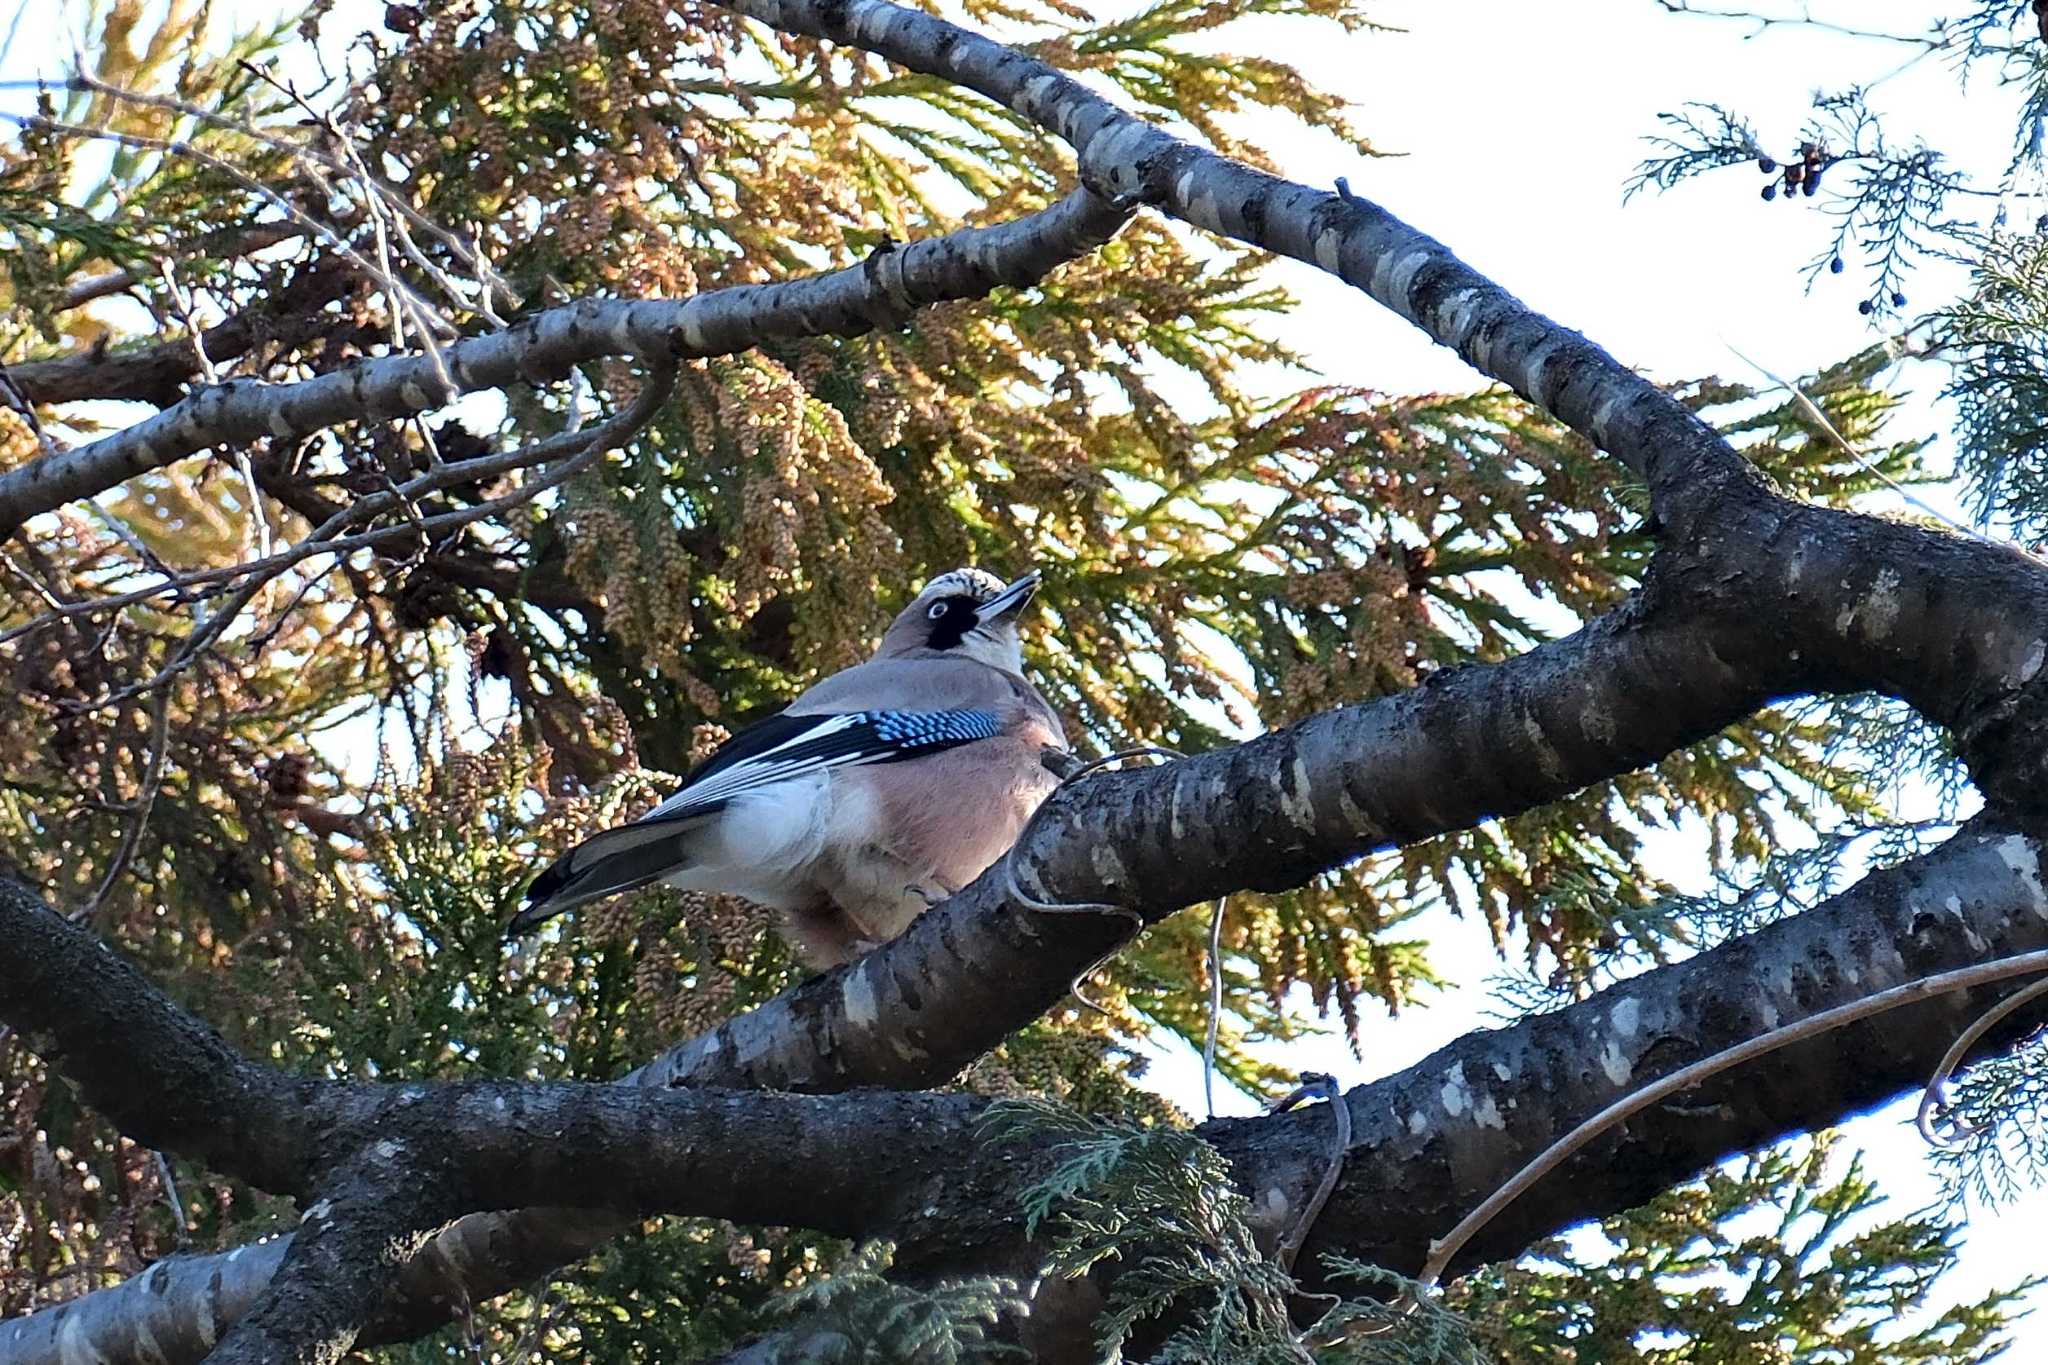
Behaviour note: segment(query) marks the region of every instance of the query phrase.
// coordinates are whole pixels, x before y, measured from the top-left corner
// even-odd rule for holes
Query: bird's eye
[[[932,603],[928,611],[928,618],[934,621],[942,620],[949,612],[949,604],[943,601]]]

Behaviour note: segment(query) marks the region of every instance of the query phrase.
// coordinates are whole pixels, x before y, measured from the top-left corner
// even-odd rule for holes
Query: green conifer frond
[[[862,1248],[832,1274],[796,1288],[770,1301],[769,1312],[804,1324],[801,1360],[833,1365],[977,1365],[981,1362],[1030,1358],[1022,1348],[991,1339],[991,1331],[1002,1314],[1019,1308],[1015,1284],[990,1276],[948,1281],[929,1287],[913,1287],[886,1278],[893,1250],[883,1243]]]
[[[983,1117],[982,1136],[993,1143],[1029,1141],[1040,1151],[1043,1169],[1022,1196],[1029,1232],[1047,1248],[1047,1272],[1077,1278],[1106,1258],[1121,1262],[1096,1336],[1104,1363],[1122,1362],[1135,1337],[1171,1329],[1147,1346],[1145,1359],[1176,1365],[1481,1365],[1462,1323],[1403,1277],[1339,1257],[1327,1265],[1330,1282],[1356,1285],[1367,1297],[1305,1300],[1330,1305],[1301,1326],[1292,1315],[1304,1292],[1264,1248],[1248,1219],[1249,1202],[1232,1184],[1228,1165],[1214,1148],[1185,1130],[1098,1119],[1039,1102],[1008,1102],[991,1107]]]

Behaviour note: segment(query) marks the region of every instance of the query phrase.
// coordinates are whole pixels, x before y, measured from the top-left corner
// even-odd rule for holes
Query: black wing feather
[[[739,793],[833,768],[902,761],[993,737],[1000,732],[1000,718],[993,711],[956,709],[926,712],[869,711],[791,715],[782,712],[732,738],[687,778],[684,786],[641,820],[647,823],[698,818],[718,810]]]

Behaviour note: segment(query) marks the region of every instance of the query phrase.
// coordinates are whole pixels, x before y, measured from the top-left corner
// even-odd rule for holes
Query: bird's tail
[[[560,913],[589,902],[644,887],[686,866],[692,861],[688,847],[698,821],[661,820],[628,825],[599,833],[566,853],[535,879],[526,892],[526,904],[510,921],[505,931],[508,938],[527,933]]]

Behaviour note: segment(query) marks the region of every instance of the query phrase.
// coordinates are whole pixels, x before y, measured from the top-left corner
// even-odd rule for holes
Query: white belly
[[[1004,739],[919,759],[914,782],[893,765],[854,768],[798,779],[746,793],[704,824],[688,850],[689,863],[667,879],[679,889],[738,895],[780,912],[804,959],[819,967],[846,960],[901,933],[929,904],[963,887],[1007,850],[1031,812],[1056,783],[1037,761],[1037,744]]]
[[[866,783],[819,775],[756,790],[735,799],[691,845],[692,863],[669,877],[669,884],[687,890],[736,894],[770,908],[789,911],[813,909],[822,899],[865,912],[872,904],[875,918],[893,920],[906,899],[913,908],[902,923],[924,907],[923,900],[905,894],[914,873],[883,847],[889,842],[879,824],[880,813]]]

